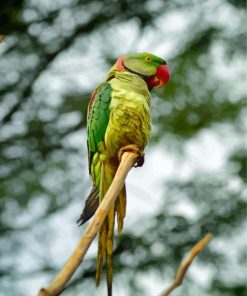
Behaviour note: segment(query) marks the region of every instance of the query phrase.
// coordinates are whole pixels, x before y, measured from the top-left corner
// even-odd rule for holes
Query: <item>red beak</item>
[[[166,65],[160,65],[157,69],[156,75],[159,80],[159,85],[158,83],[157,87],[161,87],[163,86],[169,81],[170,77],[170,71],[168,66]]]
[[[154,87],[158,87],[160,88],[166,84],[169,80],[170,76],[170,71],[167,65],[160,65],[157,69],[156,74],[149,79],[147,83],[148,83],[148,86],[150,89]]]

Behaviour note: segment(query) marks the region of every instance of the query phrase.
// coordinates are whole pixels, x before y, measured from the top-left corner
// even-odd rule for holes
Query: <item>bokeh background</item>
[[[5,39],[0,45],[0,210],[0,296],[32,296],[56,274],[73,250],[84,228],[78,228],[75,224],[91,186],[87,168],[86,134],[85,130],[87,105],[92,91],[105,77],[106,72],[119,56],[126,53],[147,51],[162,56],[167,60],[172,72],[171,80],[165,89],[154,91],[152,103],[153,128],[151,141],[146,151],[146,161],[144,167],[133,170],[128,178],[128,211],[123,235],[115,240],[114,263],[114,295],[157,295],[170,283],[181,260],[192,246],[210,230],[215,238],[192,265],[182,286],[172,295],[225,296],[246,296],[247,260],[247,214],[246,210],[247,192],[247,154],[246,150],[247,112],[244,97],[246,90],[246,66],[245,59],[246,43],[244,18],[245,1],[231,0],[182,1],[140,0],[91,0],[52,0],[54,1],[12,0],[0,2],[0,33],[5,35]],[[94,242],[81,267],[62,295],[106,295],[105,280],[97,290],[94,285],[96,246]]]

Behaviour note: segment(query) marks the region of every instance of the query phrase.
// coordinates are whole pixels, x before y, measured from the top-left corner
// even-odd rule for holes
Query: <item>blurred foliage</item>
[[[153,102],[153,130],[152,145],[164,145],[177,153],[184,152],[187,143],[206,131],[214,131],[231,144],[230,154],[220,172],[211,175],[199,170],[187,180],[175,180],[165,183],[165,201],[156,214],[149,218],[139,216],[136,225],[143,225],[138,231],[125,231],[116,244],[114,263],[116,289],[125,290],[126,295],[154,295],[141,286],[140,277],[153,272],[161,282],[172,277],[182,257],[199,238],[209,230],[229,247],[233,240],[235,252],[228,256],[217,243],[213,244],[198,257],[198,265],[208,268],[213,277],[204,286],[189,275],[182,288],[177,290],[173,295],[246,295],[246,284],[241,272],[247,258],[246,250],[239,246],[238,238],[246,224],[246,180],[247,162],[245,137],[246,133],[246,111],[243,88],[244,72],[241,66],[246,48],[244,40],[244,15],[245,1],[186,1],[116,0],[20,1],[11,0],[0,3],[0,33],[6,36],[0,47],[0,122],[0,203],[0,239],[2,258],[0,268],[0,295],[27,295],[20,288],[40,277],[45,282],[56,273],[65,258],[54,258],[52,240],[58,230],[53,224],[55,215],[60,215],[73,223],[79,214],[79,210],[68,218],[66,212],[73,205],[77,208],[90,185],[84,175],[87,171],[87,163],[85,137],[82,130],[85,126],[86,110],[91,91],[103,78],[107,70],[119,55],[127,51],[158,51],[165,55],[165,45],[171,42],[173,50],[165,56],[172,70],[172,79],[165,89],[155,92]],[[80,295],[79,291],[94,290],[95,258],[89,258],[84,262],[85,266],[66,289],[68,295]],[[184,213],[177,213],[176,207],[183,200],[187,201],[197,214],[193,219]],[[178,19],[184,24],[184,29],[174,26]],[[175,28],[173,32],[169,32],[169,23]]]

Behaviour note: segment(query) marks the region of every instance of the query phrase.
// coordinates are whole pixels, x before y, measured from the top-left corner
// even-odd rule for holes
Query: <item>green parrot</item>
[[[77,222],[81,225],[92,217],[111,184],[118,167],[121,155],[125,151],[130,151],[138,152],[140,156],[136,166],[141,166],[144,161],[144,156],[143,151],[150,137],[151,125],[151,115],[150,108],[151,98],[150,91],[155,87],[162,87],[168,82],[170,74],[166,61],[159,57],[148,53],[135,53],[121,56],[107,74],[106,80],[95,89],[92,95],[88,106],[87,121],[87,140],[88,150],[89,170],[93,183],[93,187],[85,203],[84,209],[80,217]],[[98,251],[96,273],[96,285],[99,285],[101,277],[103,262],[106,261],[107,284],[108,296],[112,296],[112,262],[113,240],[115,217],[117,218],[118,232],[120,234],[123,226],[126,208],[126,188],[124,186],[115,203],[110,210],[99,232],[98,239]]]

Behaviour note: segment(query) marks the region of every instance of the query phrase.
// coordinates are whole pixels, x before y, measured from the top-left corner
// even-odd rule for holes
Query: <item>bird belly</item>
[[[139,146],[141,150],[143,150],[150,136],[151,125],[150,122],[150,109],[144,97],[135,95],[135,100],[130,100],[128,95],[128,100],[120,99],[122,100],[112,100],[112,104],[111,108],[109,124],[106,131],[105,140],[105,144],[107,149],[111,155],[115,155],[119,149],[127,145],[131,144],[135,144]]]

